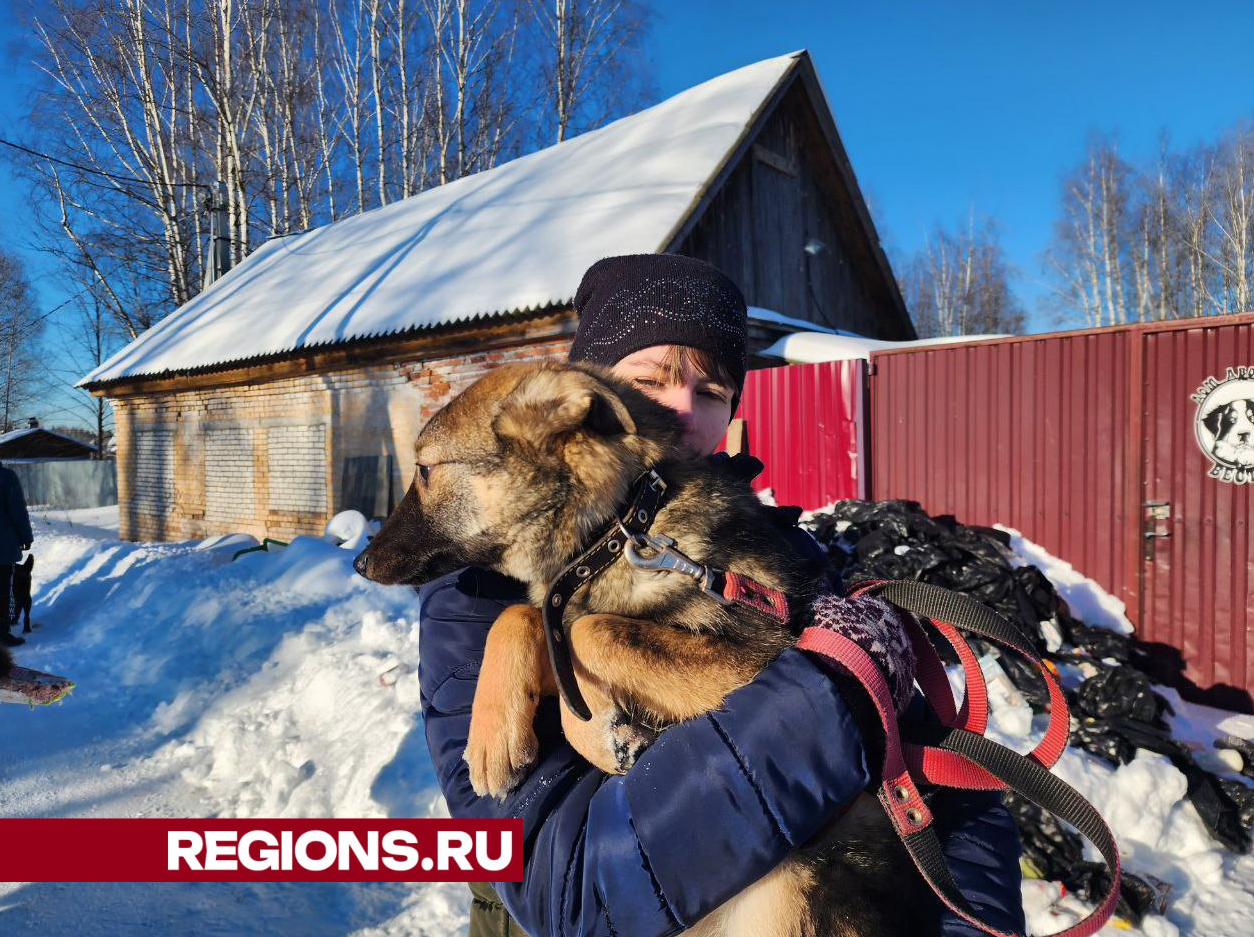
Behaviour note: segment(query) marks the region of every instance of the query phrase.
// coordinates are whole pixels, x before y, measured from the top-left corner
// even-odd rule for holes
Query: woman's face
[[[659,345],[645,348],[621,359],[613,366],[612,371],[658,402],[677,412],[684,426],[683,445],[693,455],[707,455],[712,453],[723,437],[731,417],[731,403],[734,389],[715,379],[703,375],[694,369],[686,356],[682,360],[678,380],[669,374],[663,364],[673,345]]]

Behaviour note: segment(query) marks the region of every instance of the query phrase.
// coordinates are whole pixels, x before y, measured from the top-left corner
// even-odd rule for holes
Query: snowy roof
[[[570,303],[584,271],[599,258],[612,254],[657,252],[666,248],[673,234],[801,54],[793,53],[750,65],[698,85],[648,109],[540,151],[405,199],[298,235],[272,239],[211,286],[82,378],[80,385],[215,366],[296,350]]]
[[[55,437],[72,442],[90,449],[95,450],[96,446],[83,440],[41,427],[25,427],[0,434],[0,446],[27,436],[40,433]]]
[[[797,329],[822,333],[841,334],[855,334],[839,330],[833,330],[814,322],[787,316],[775,311],[755,306],[749,306],[747,312],[749,320]]]
[[[869,360],[871,353],[877,351],[907,349],[1010,337],[1002,334],[951,336],[899,342],[866,338],[850,333],[835,334],[812,331],[804,331],[786,335],[761,351],[760,355],[785,359],[788,363],[813,363],[838,360],[860,359]]]

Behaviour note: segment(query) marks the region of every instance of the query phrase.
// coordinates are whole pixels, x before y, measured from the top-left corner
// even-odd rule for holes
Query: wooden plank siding
[[[739,283],[749,304],[833,328],[854,331],[870,337],[894,340],[914,338],[913,330],[901,312],[894,284],[885,284],[883,272],[854,203],[861,195],[848,191],[827,141],[805,82],[795,79],[753,134],[751,142],[673,250],[711,262]],[[810,238],[823,243],[824,250],[812,257],[803,248]]]

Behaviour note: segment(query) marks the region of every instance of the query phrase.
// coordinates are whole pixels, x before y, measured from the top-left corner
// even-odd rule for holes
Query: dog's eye
[[[417,464],[417,471],[423,485],[425,486],[429,483],[430,467],[423,464]]]

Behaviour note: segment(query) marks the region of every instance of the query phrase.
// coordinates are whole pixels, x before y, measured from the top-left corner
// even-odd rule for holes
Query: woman
[[[561,736],[555,700],[546,701],[536,722],[541,754],[532,772],[504,802],[474,796],[463,759],[474,692],[487,631],[502,608],[527,599],[522,584],[488,571],[468,568],[422,587],[420,679],[427,740],[440,784],[454,817],[520,817],[524,820],[525,881],[473,888],[470,935],[616,935],[640,937],[677,933],[768,872],[871,781],[861,733],[835,682],[802,651],[789,650],[728,699],[720,710],[669,728],[625,776],[608,776],[586,763]],[[680,415],[686,448],[695,455],[711,455],[735,410],[745,373],[746,306],[730,279],[706,263],[672,254],[607,258],[589,268],[575,298],[581,321],[569,357],[603,364]],[[947,792],[933,806],[947,859],[967,899],[995,926],[1022,931],[1018,831],[996,795]],[[977,931],[953,916],[943,925],[945,935],[973,934]],[[798,529],[797,549],[814,552],[820,548]],[[893,900],[893,883],[885,882],[885,900]]]

